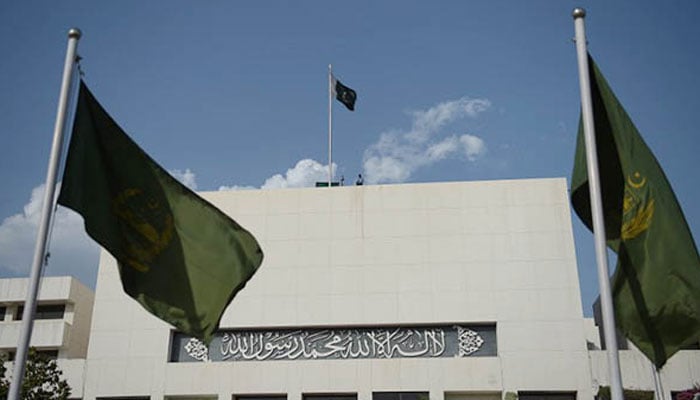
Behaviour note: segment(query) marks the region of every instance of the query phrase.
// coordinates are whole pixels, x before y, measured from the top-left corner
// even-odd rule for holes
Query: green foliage
[[[654,392],[652,391],[635,390],[627,389],[623,389],[623,396],[625,400],[654,400]],[[601,386],[596,396],[596,400],[611,400],[610,388],[609,386]]]
[[[24,379],[22,383],[21,396],[21,400],[66,400],[70,396],[71,390],[66,381],[61,378],[62,373],[58,367],[56,360],[51,360],[45,355],[38,352],[31,348],[29,352],[25,369]],[[0,359],[0,399],[6,399],[8,394],[10,380],[5,377],[6,369],[4,359]]]
[[[517,400],[518,398],[518,394],[515,392],[509,391],[505,393],[505,395],[504,399],[507,400]]]
[[[6,372],[5,361],[4,357],[0,356],[0,399],[6,399],[8,394],[9,386],[9,381],[5,378]]]

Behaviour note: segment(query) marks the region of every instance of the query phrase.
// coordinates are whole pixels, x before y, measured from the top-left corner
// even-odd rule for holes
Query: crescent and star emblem
[[[627,181],[628,185],[635,189],[638,189],[642,187],[646,184],[646,178],[642,176],[639,172],[635,172],[632,176],[628,176]]]
[[[623,223],[621,229],[621,236],[622,240],[628,240],[633,239],[648,229],[652,221],[655,208],[655,203],[650,190],[647,184],[647,179],[636,170],[632,175],[628,176],[625,188],[625,192],[623,200]]]
[[[154,259],[166,249],[172,239],[174,231],[174,225],[173,218],[169,211],[165,208],[155,199],[145,194],[140,188],[128,188],[117,195],[112,204],[113,213],[118,217],[121,223],[120,227],[125,243],[125,250],[127,254],[126,264],[140,272],[148,272]]]

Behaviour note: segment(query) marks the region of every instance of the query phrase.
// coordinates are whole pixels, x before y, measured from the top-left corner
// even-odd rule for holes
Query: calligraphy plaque
[[[217,332],[208,347],[198,340],[177,332],[173,333],[170,362],[294,360],[331,359],[404,358],[417,358],[491,356],[496,356],[496,332],[495,325],[461,325],[338,328],[227,330]]]

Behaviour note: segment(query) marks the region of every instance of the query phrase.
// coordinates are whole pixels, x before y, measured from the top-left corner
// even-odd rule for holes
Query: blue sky
[[[40,185],[44,182],[69,27],[77,26],[84,32],[79,47],[86,81],[101,103],[131,136],[164,167],[198,190],[217,190],[221,188],[303,186],[323,177],[327,156],[327,65],[332,62],[336,77],[359,93],[355,113],[334,104],[334,163],[350,184],[362,172],[368,183],[419,182],[554,177],[570,177],[580,104],[571,12],[575,6],[585,6],[589,50],[662,165],[680,201],[695,237],[700,237],[700,194],[697,172],[700,55],[698,50],[700,2],[685,0],[663,3],[642,0],[631,5],[620,2],[362,1],[347,2],[298,1],[294,2],[150,2],[132,1],[0,2],[0,184],[0,277],[28,275],[39,209]],[[64,211],[58,213],[47,275],[71,274],[94,287],[97,259],[97,249],[82,233],[78,218]],[[573,217],[584,312],[588,315],[597,290],[591,234]]]

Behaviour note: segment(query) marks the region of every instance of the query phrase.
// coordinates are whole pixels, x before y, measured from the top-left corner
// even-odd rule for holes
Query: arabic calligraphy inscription
[[[396,358],[433,357],[464,357],[474,355],[495,355],[495,330],[494,326],[467,327],[463,326],[437,326],[432,327],[357,328],[353,329],[293,329],[224,331],[217,333],[209,348],[198,340],[176,333],[171,361],[237,361],[337,359]],[[483,346],[488,341],[484,337],[494,344]]]

